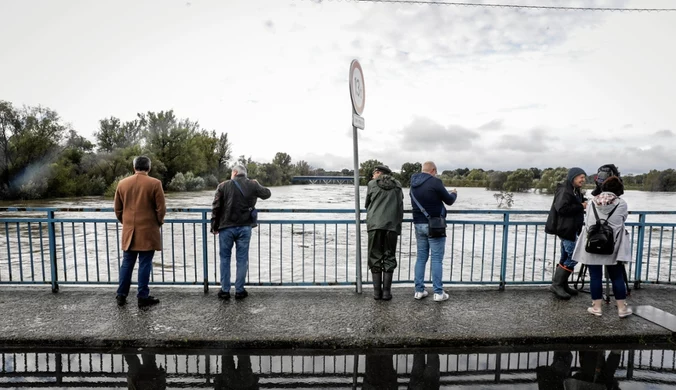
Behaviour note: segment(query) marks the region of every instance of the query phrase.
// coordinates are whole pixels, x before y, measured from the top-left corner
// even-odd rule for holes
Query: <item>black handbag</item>
[[[411,189],[410,193],[411,197],[418,207],[428,220],[428,238],[435,238],[446,237],[446,229],[447,225],[445,217],[441,216],[437,217],[430,217],[430,216],[417,200]],[[442,216],[444,213],[444,208],[442,205]]]

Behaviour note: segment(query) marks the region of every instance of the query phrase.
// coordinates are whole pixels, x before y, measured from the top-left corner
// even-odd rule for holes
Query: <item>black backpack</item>
[[[594,254],[607,255],[611,255],[614,253],[615,241],[612,227],[608,225],[608,220],[619,205],[619,204],[615,206],[605,219],[600,219],[594,204],[592,201],[592,208],[595,216],[596,222],[595,224],[588,227],[587,232],[587,238],[585,246],[586,252]]]

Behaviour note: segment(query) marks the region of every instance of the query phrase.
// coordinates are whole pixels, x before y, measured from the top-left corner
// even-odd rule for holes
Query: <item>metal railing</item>
[[[166,384],[168,388],[214,388],[218,381],[227,378],[232,380],[224,366],[224,359],[237,361],[239,373],[237,379],[257,383],[260,388],[361,388],[365,381],[388,376],[400,386],[404,386],[416,380],[426,355],[430,370],[425,376],[436,376],[442,387],[460,386],[484,389],[499,386],[537,383],[536,367],[551,365],[556,360],[554,351],[528,352],[465,352],[461,353],[427,352],[423,355],[383,353],[327,354],[322,352],[298,354],[261,355],[230,351],[201,351],[193,354],[145,353],[139,357],[134,350],[128,354],[103,352],[60,353],[33,350],[29,352],[0,352],[0,388],[43,388],[47,387],[90,388],[126,388],[140,370],[145,370],[145,377]],[[653,386],[676,386],[676,356],[673,350],[648,349],[615,351],[620,355],[619,366],[614,376],[619,382],[648,383]],[[571,374],[579,373],[581,364],[579,351],[571,351]],[[144,366],[131,368],[142,361]],[[416,371],[416,356],[419,360]],[[606,356],[608,352],[598,351]]]
[[[50,284],[55,293],[62,284],[116,284],[123,251],[120,247],[121,227],[110,208],[0,208],[0,284]],[[247,284],[255,286],[303,286],[356,285],[358,266],[368,283],[366,239],[361,246],[362,264],[356,264],[356,220],[342,217],[354,216],[354,209],[261,209],[259,225],[252,233]],[[442,277],[444,284],[495,285],[502,289],[508,284],[549,284],[560,251],[558,238],[543,233],[547,211],[515,210],[452,210],[449,214],[446,247]],[[162,231],[163,250],[155,254],[151,283],[157,285],[203,285],[205,291],[220,280],[217,237],[209,233],[210,209],[169,209]],[[632,211],[626,226],[629,231],[634,261],[628,264],[628,276],[637,288],[642,283],[673,283],[674,237],[676,211]],[[395,272],[395,283],[413,283],[416,258],[415,231],[408,211],[398,243],[398,266]],[[366,238],[365,225],[363,220],[359,227]]]

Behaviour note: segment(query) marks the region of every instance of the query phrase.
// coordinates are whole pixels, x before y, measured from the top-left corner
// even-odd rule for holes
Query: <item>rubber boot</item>
[[[578,291],[570,287],[569,282],[570,277],[574,274],[573,270],[569,270],[564,268],[565,273],[563,286],[566,293],[569,294],[572,298],[572,296],[576,296],[578,295]]]
[[[618,314],[620,318],[624,318],[631,315],[633,313],[632,309],[627,306],[626,301],[627,300],[617,300]]]
[[[393,272],[384,272],[383,275],[383,290],[382,299],[385,300],[391,300],[392,298],[391,292],[391,288],[393,276]]]
[[[382,299],[383,294],[382,289],[382,273],[380,272],[372,272],[372,276],[374,289],[374,300],[378,300]]]
[[[555,294],[559,299],[565,300],[569,300],[571,297],[565,290],[563,286],[566,282],[565,278],[567,272],[570,273],[561,267],[557,266],[552,284],[550,285],[549,290]]]
[[[601,316],[602,314],[602,299],[592,300],[592,306],[587,309],[588,312],[596,316]]]

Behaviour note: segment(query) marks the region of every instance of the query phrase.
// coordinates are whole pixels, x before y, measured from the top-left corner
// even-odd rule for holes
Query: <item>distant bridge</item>
[[[291,184],[300,184],[304,183],[315,184],[354,184],[354,176],[294,176],[291,180]],[[360,180],[365,177],[360,176]]]

